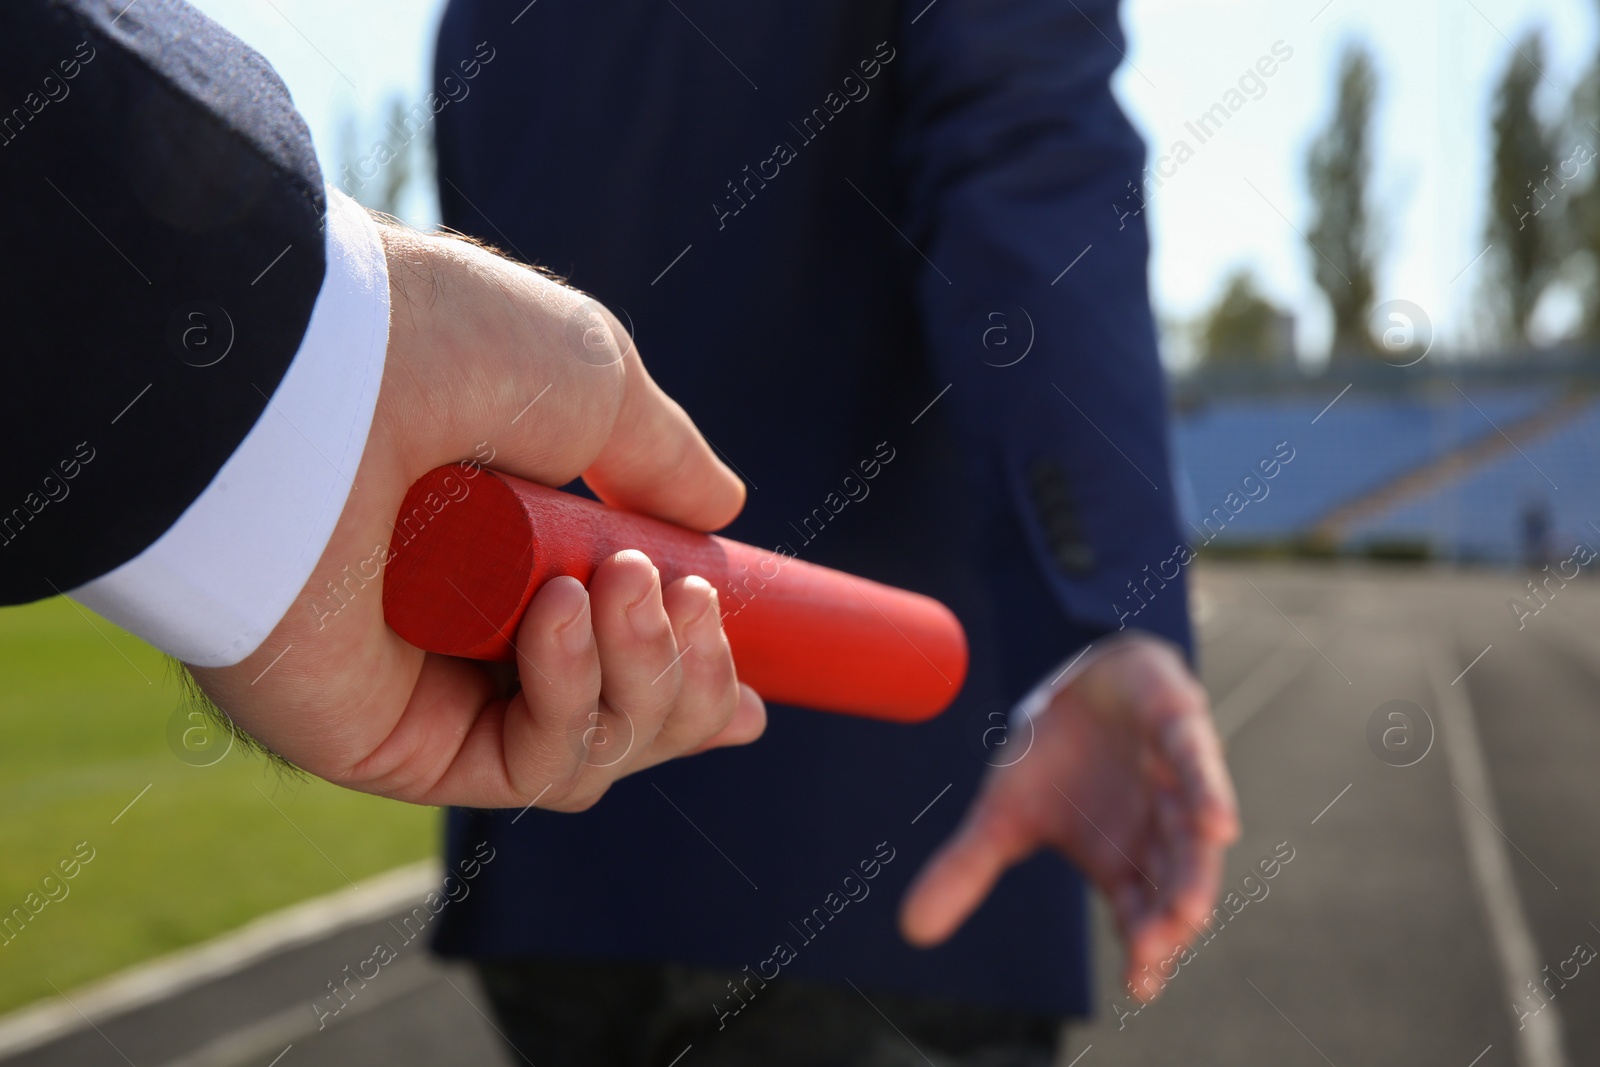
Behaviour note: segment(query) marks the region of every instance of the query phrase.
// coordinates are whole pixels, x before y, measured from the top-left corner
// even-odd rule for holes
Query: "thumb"
[[[732,521],[744,505],[745,485],[716,456],[684,410],[655,384],[631,344],[623,360],[625,368],[624,392],[611,435],[594,464],[583,473],[585,481],[606,504],[656,516],[697,530],[717,530]]]
[[[984,900],[1005,870],[1029,855],[1038,847],[1038,839],[1026,832],[1018,819],[1001,809],[986,791],[973,805],[959,828],[925,865],[912,884],[901,908],[900,925],[905,940],[918,947],[933,947],[948,939]]]

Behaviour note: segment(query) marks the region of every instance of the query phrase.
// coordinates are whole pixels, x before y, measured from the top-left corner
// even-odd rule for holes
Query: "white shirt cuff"
[[[1089,667],[1136,635],[1142,639],[1155,639],[1171,646],[1171,641],[1148,632],[1130,628],[1123,631],[1114,632],[1089,644],[1061,664],[1014,705],[1008,721],[1012,727],[1031,722],[1051,706],[1057,696],[1071,686]]]
[[[199,497],[161,537],[130,562],[68,593],[72,598],[186,663],[215,668],[238,663],[258,648],[291,607],[330,540],[363,453],[381,383],[389,327],[389,284],[380,230],[362,207],[330,185],[325,223],[326,273],[300,348],[260,418]]]

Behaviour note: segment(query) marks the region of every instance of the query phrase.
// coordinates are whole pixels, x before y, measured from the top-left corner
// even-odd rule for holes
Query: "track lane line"
[[[1496,827],[1501,824],[1470,699],[1464,688],[1450,685],[1449,657],[1436,643],[1427,650],[1429,680],[1439,712],[1445,751],[1453,784],[1453,801],[1473,880],[1500,967],[1503,988],[1510,1006],[1524,997],[1524,983],[1542,973],[1538,950],[1516,882],[1506,842]],[[1519,1067],[1567,1067],[1559,1006],[1552,1001],[1514,1032]]]

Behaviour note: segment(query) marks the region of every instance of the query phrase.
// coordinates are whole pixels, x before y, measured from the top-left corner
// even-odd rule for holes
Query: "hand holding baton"
[[[918,722],[937,715],[953,701],[966,675],[967,645],[961,625],[947,607],[932,598],[618,509],[487,469],[458,465],[437,468],[414,483],[402,507],[383,585],[386,621],[403,639],[427,651],[482,660],[509,661],[516,657],[512,638],[534,594],[547,580],[566,574],[586,584],[600,562],[621,550],[644,551],[661,573],[663,585],[692,574],[706,579],[718,591],[726,634],[740,678],[768,701],[899,722]]]

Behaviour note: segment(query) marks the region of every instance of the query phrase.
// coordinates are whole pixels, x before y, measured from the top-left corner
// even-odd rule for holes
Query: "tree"
[[[395,93],[385,103],[383,124],[366,135],[355,116],[347,113],[342,120],[339,141],[341,163],[336,176],[336,184],[366,207],[391,215],[400,216],[412,189],[431,189],[432,133],[432,113],[425,108],[407,107],[402,97]]]
[[[1493,252],[1489,283],[1502,340],[1528,341],[1530,321],[1540,296],[1560,266],[1559,219],[1565,199],[1552,170],[1557,161],[1552,135],[1535,111],[1535,98],[1544,62],[1543,40],[1538,31],[1530,31],[1515,48],[1496,87],[1492,113],[1491,201],[1485,236]]]
[[[1314,140],[1308,159],[1308,180],[1316,212],[1308,236],[1315,281],[1329,302],[1333,317],[1333,358],[1341,359],[1374,351],[1366,321],[1375,290],[1376,237],[1367,193],[1372,166],[1371,121],[1377,90],[1376,66],[1366,45],[1354,42],[1346,46],[1339,66],[1336,110],[1328,125]]]
[[[409,139],[403,139],[411,130],[406,124],[410,116],[402,99],[397,95],[389,99],[387,131],[399,143],[394,158],[380,173],[382,181],[372,207],[387,214],[400,216],[407,191],[414,181],[421,177],[416,160],[427,151],[432,128],[431,123],[425,126]]]
[[[1555,167],[1558,183],[1572,186],[1563,225],[1557,228],[1567,276],[1582,300],[1581,337],[1592,344],[1600,340],[1600,255],[1600,182],[1597,178],[1596,158],[1600,153],[1600,55],[1596,55],[1584,77],[1573,90],[1564,124],[1567,138],[1561,145],[1567,156]]]
[[[1205,366],[1264,366],[1283,360],[1291,354],[1286,327],[1288,316],[1263,296],[1251,271],[1240,267],[1227,278],[1222,295],[1200,324],[1200,357]]]

